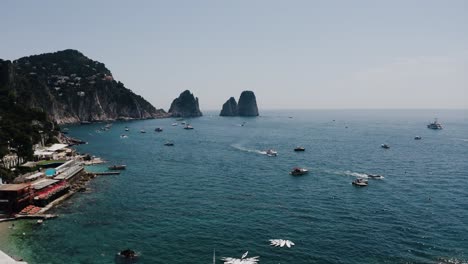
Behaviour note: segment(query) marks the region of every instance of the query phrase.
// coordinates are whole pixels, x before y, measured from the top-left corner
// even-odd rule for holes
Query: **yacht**
[[[266,155],[270,157],[276,157],[277,155],[277,151],[273,150],[274,149],[269,149],[266,151]]]
[[[434,121],[427,125],[428,128],[431,129],[438,130],[442,129],[442,125],[438,122],[437,117]]]
[[[381,148],[388,149],[391,147],[387,144],[383,144],[382,143]]]
[[[305,148],[301,146],[299,146],[295,148],[294,151],[305,151]]]
[[[293,168],[293,170],[289,173],[294,176],[299,176],[304,175],[308,173],[308,170],[304,168],[300,168],[296,167],[297,168]]]
[[[368,185],[368,181],[364,179],[360,178],[357,179],[352,182],[353,185],[357,186],[364,187]]]

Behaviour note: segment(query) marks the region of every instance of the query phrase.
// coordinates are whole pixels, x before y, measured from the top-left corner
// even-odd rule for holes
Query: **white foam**
[[[232,144],[231,147],[232,147],[239,150],[247,152],[260,154],[265,155],[267,154],[266,151],[258,150],[254,149],[250,149],[242,146],[239,144]]]

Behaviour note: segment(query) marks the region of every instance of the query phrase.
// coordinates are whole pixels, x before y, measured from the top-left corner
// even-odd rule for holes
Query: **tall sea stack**
[[[173,117],[197,117],[202,116],[202,114],[199,108],[199,103],[198,98],[194,97],[194,96],[189,90],[185,90],[187,91],[182,92],[178,98],[174,99],[174,100],[171,105],[169,110],[169,114]]]
[[[238,106],[236,101],[234,97],[230,97],[230,99],[226,101],[223,105],[220,115],[221,116],[238,116]]]
[[[240,96],[238,106],[238,112],[239,116],[259,116],[258,108],[257,106],[255,94],[251,91],[243,91]]]

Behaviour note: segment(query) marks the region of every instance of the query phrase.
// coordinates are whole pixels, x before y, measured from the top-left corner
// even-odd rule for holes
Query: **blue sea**
[[[88,192],[77,194],[53,211],[60,217],[37,227],[33,222],[22,222],[12,236],[7,252],[21,256],[30,263],[114,263],[117,251],[130,248],[141,254],[138,263],[212,263],[214,249],[217,263],[222,263],[221,257],[239,257],[248,250],[250,256],[259,256],[260,263],[348,263],[468,263],[468,110],[307,110],[301,111],[266,111],[258,118],[219,117],[217,112],[207,112],[204,117],[185,120],[196,129],[184,130],[181,125],[171,126],[175,119],[116,122],[110,131],[98,131],[104,124],[70,126],[70,135],[89,142],[75,148],[80,152],[99,156],[113,164],[127,164],[127,170],[116,176],[100,176],[90,182]],[[385,179],[369,179],[368,187],[355,187],[350,182],[367,174],[382,174]],[[270,247],[268,239],[288,239],[296,244],[291,248]],[[295,177],[287,174],[295,166],[309,168],[309,175]],[[425,126],[437,116],[444,130],[430,130]],[[267,157],[263,151],[270,148],[278,151],[278,157]],[[305,153],[292,151],[298,145],[306,147]],[[163,146],[167,140],[175,142],[173,147]],[[162,133],[153,132],[157,126],[164,129]],[[390,145],[390,149],[381,149],[383,143]],[[421,136],[423,140],[414,140],[414,136]],[[127,125],[131,131],[123,131]]]

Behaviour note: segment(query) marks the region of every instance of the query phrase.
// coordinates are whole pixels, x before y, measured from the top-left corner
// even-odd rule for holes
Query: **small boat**
[[[299,146],[295,148],[294,151],[305,151],[305,148],[300,146]]]
[[[184,127],[184,129],[189,130],[194,129],[190,124],[186,124]]]
[[[174,146],[174,143],[169,141],[163,144],[166,146]]]
[[[129,128],[125,128],[125,131],[129,131]]]
[[[141,131],[140,129],[140,133],[146,133],[146,131],[142,129]]]
[[[133,259],[137,257],[137,255],[135,251],[129,249],[125,249],[127,250],[124,250],[118,253],[118,256],[122,257],[126,259]]]
[[[442,129],[442,126],[438,121],[436,117],[433,123],[432,121],[431,123],[427,125],[427,128],[435,130],[439,130]]]
[[[381,175],[367,174],[367,177],[371,179],[382,179],[385,177]]]
[[[109,166],[108,169],[111,170],[124,170],[126,169],[126,165],[111,165],[113,166]]]
[[[413,139],[417,140],[421,140],[423,138],[421,136],[417,136]]]
[[[171,126],[178,126],[178,123],[176,122],[171,124],[173,125]]]
[[[308,170],[304,168],[300,168],[296,167],[297,168],[293,168],[293,170],[289,173],[294,176],[299,176],[303,175],[308,174]]]
[[[124,134],[123,134],[119,137],[122,138],[128,138],[128,136]]]
[[[364,179],[360,178],[357,179],[352,182],[353,185],[357,186],[364,187],[368,185],[368,181]]]
[[[388,149],[391,147],[387,144],[383,144],[382,143],[381,148]]]
[[[246,122],[244,122],[240,125],[241,127],[245,126]]]
[[[277,151],[273,150],[274,149],[269,149],[266,151],[266,155],[270,157],[276,157],[277,155]]]
[[[164,130],[162,128],[158,127],[155,129],[155,132],[161,132]]]
[[[37,220],[36,224],[38,225],[42,225],[43,224],[43,220],[42,219],[38,219],[40,220]]]

